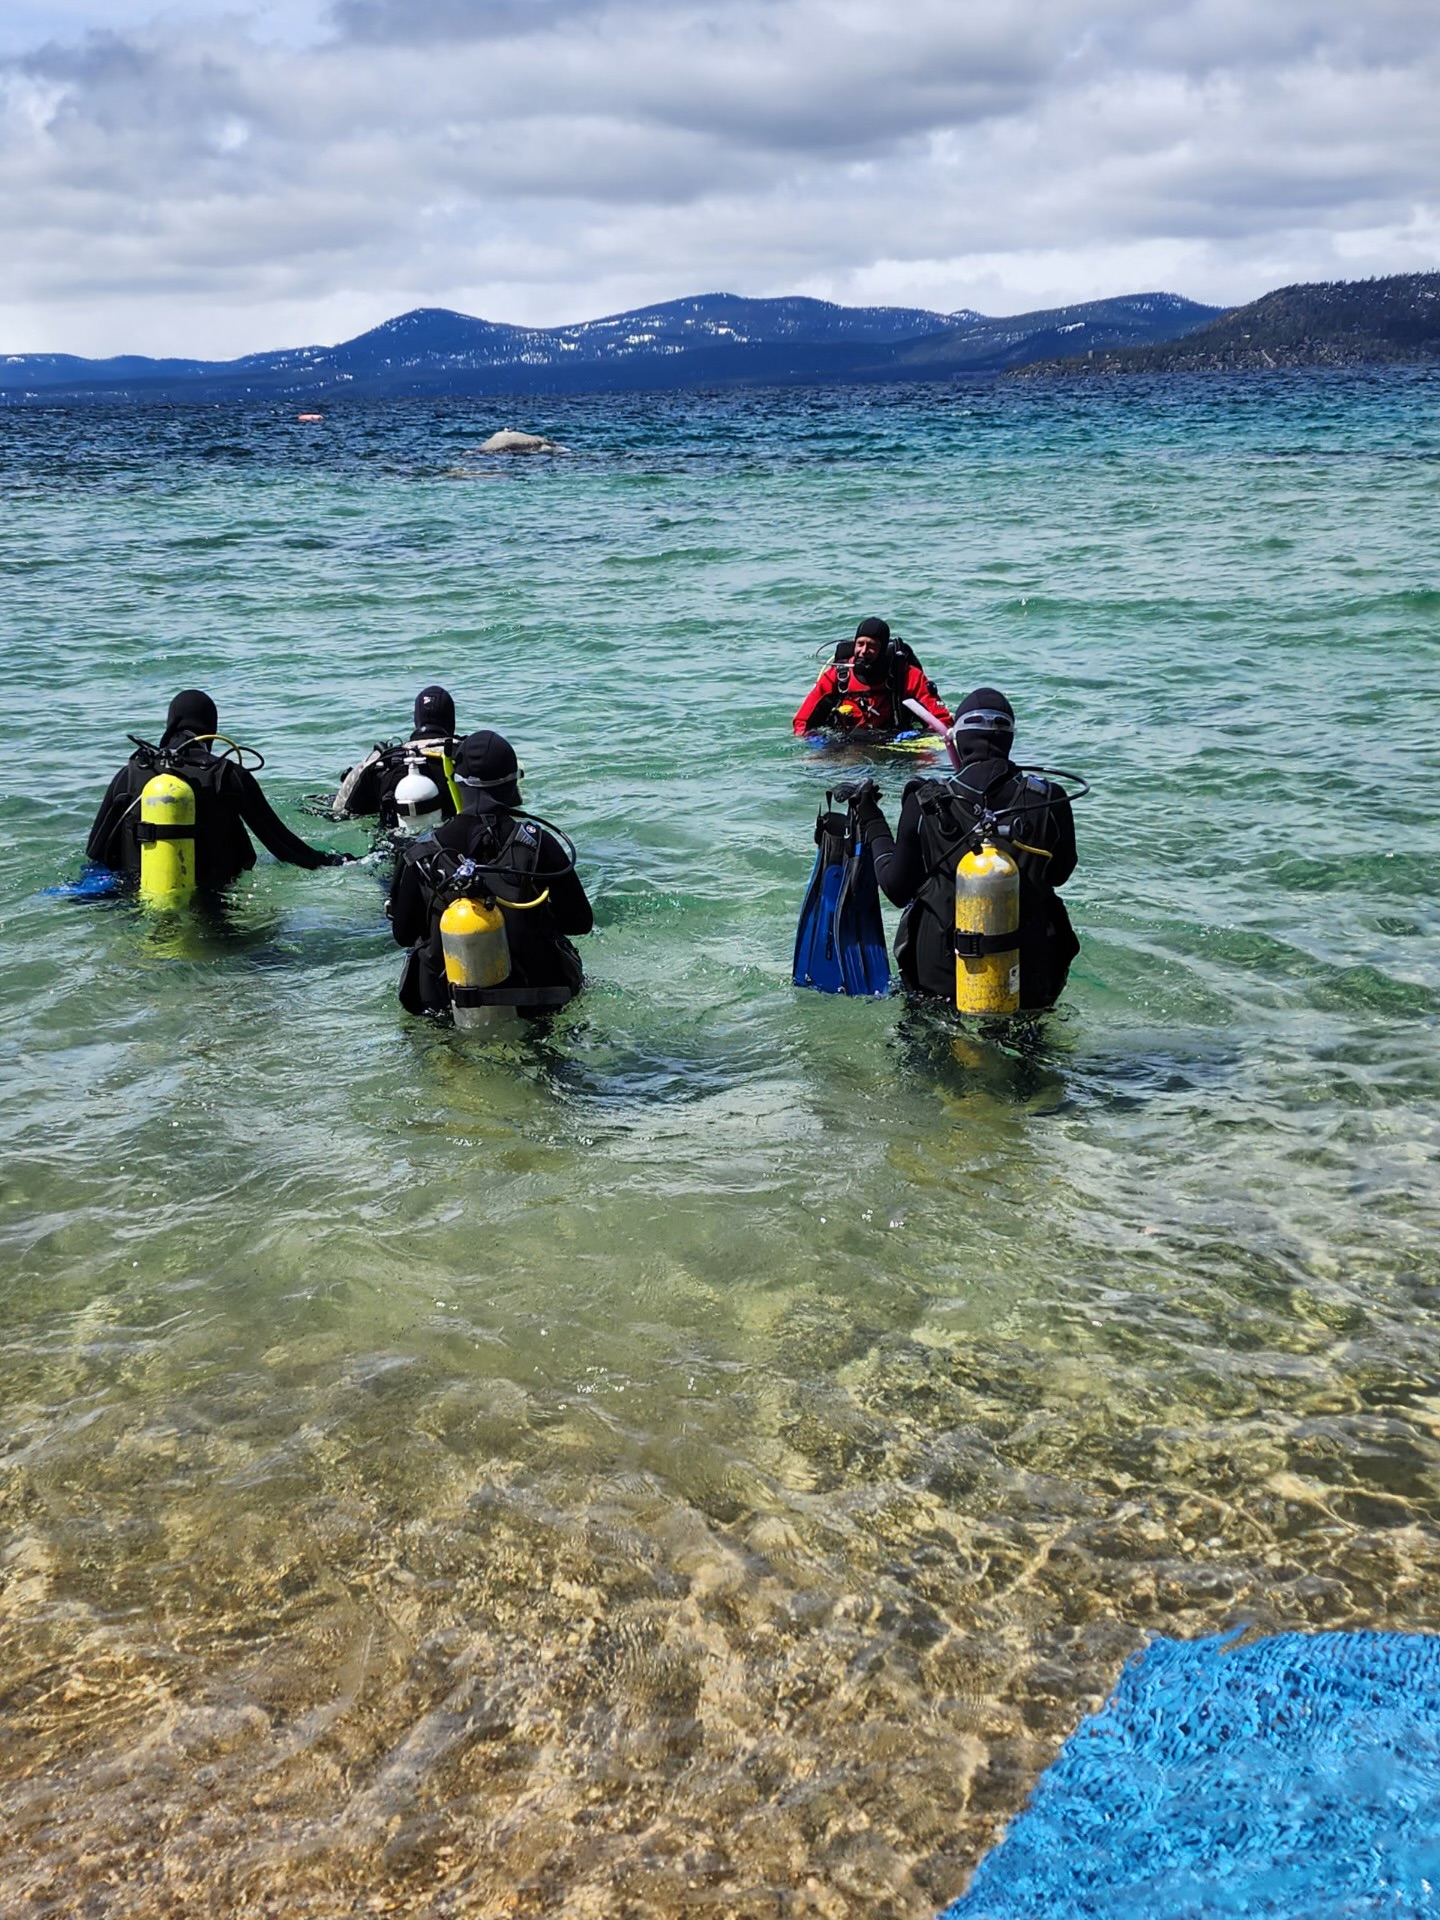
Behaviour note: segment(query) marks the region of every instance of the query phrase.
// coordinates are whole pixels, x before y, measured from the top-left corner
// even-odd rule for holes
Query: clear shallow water
[[[950,1897],[1057,1745],[1149,1630],[1195,1634],[1224,1624],[1439,1627],[1440,1311],[1436,728],[1440,682],[1440,381],[1385,377],[572,401],[515,418],[485,403],[336,410],[319,430],[272,412],[0,414],[4,772],[0,787],[0,1506],[0,1782],[7,1912],[924,1915]],[[208,686],[233,734],[267,751],[266,791],[320,842],[359,850],[356,832],[303,821],[297,803],[401,722],[430,678],[518,743],[531,802],[573,832],[598,909],[586,994],[545,1039],[488,1052],[399,1015],[394,948],[365,868],[302,875],[263,860],[224,929],[156,929],[125,906],[55,901],[129,729],[152,737],[177,686]],[[871,610],[889,614],[951,694],[999,683],[1021,710],[1023,754],[1090,774],[1071,906],[1085,949],[1039,1046],[1007,1053],[905,1012],[794,993],[788,962],[815,804],[835,770],[787,737],[817,650]],[[569,457],[503,467],[467,451],[505,424],[554,432]],[[880,768],[891,802],[914,761]]]

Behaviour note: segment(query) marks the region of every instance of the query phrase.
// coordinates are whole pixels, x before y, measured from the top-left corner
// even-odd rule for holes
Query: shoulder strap
[[[172,770],[187,781],[197,792],[204,791],[218,793],[225,782],[229,768],[234,764],[197,743],[186,743],[175,756]]]
[[[919,887],[923,890],[937,875],[946,871],[957,848],[973,830],[979,814],[979,796],[952,777],[944,780],[927,780],[919,785],[917,804],[924,821],[929,824],[941,845],[928,847],[922,835],[922,851],[926,857],[925,871]]]
[[[909,672],[912,668],[919,672],[932,699],[939,699],[937,683],[927,674],[910,643],[901,638],[892,640],[892,656],[891,675],[892,691],[898,702],[904,695]]]

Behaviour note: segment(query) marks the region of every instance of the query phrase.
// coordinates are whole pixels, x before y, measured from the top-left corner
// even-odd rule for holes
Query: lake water
[[[1440,710],[1440,375],[1367,375],[334,407],[318,427],[281,408],[0,413],[0,795],[0,1674],[0,1909],[16,1914],[924,1916],[953,1896],[1061,1741],[1152,1631],[1193,1636],[1225,1625],[1440,1628],[1440,974],[1436,717]],[[270,798],[318,843],[361,852],[365,836],[298,810],[376,740],[405,731],[414,691],[434,679],[518,745],[529,803],[572,833],[597,912],[585,994],[545,1034],[491,1047],[405,1018],[375,871],[256,868],[223,926],[154,924],[128,904],[59,900],[108,777],[184,685],[212,691],[226,732],[264,749]],[[948,697],[995,683],[1020,712],[1019,756],[1087,774],[1070,906],[1084,950],[1038,1044],[1009,1049],[905,1009],[796,992],[788,972],[816,805],[838,767],[790,738],[789,718],[831,644],[878,611],[912,642]],[[510,465],[470,451],[501,425],[550,431],[569,453]],[[877,756],[888,810],[924,758]]]

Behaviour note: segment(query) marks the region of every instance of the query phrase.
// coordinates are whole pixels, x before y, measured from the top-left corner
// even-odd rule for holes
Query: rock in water
[[[514,430],[503,430],[492,435],[477,451],[484,454],[505,453],[521,454],[558,452],[563,450],[556,444],[541,436]]]

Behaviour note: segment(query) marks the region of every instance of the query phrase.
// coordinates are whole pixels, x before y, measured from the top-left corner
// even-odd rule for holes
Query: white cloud
[[[1237,0],[1117,0],[1100,16],[1083,0],[908,0],[709,0],[348,0],[291,14],[190,4],[149,19],[138,0],[76,0],[63,12],[28,6],[29,47],[0,59],[0,240],[8,265],[0,349],[226,354],[342,336],[414,304],[447,304],[513,322],[558,323],[693,291],[784,292],[1000,312],[1158,286],[1217,301],[1247,298],[1285,280],[1433,266],[1440,209],[1440,34],[1418,6],[1373,0],[1361,18],[1338,0],[1275,0],[1263,13]]]

